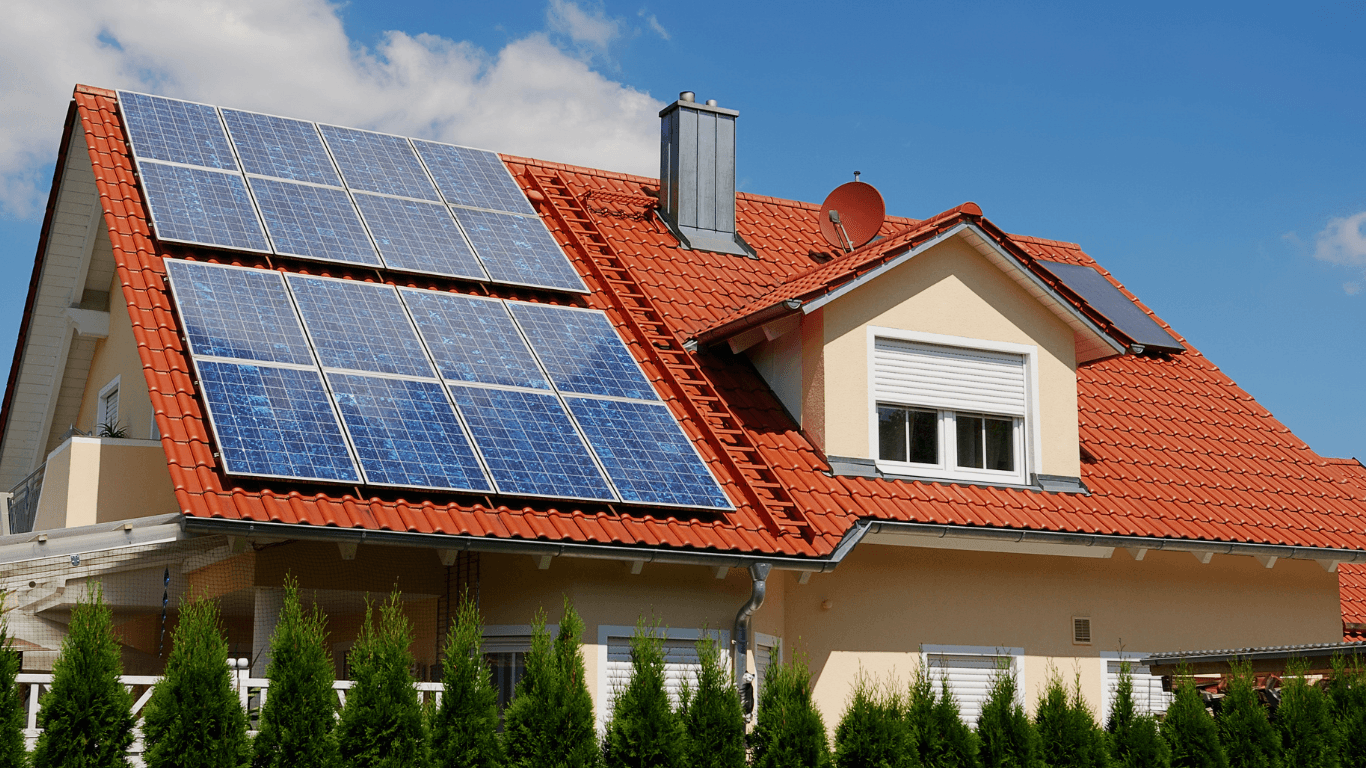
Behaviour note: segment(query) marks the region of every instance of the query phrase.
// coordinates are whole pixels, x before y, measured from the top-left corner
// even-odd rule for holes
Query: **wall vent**
[[[1081,645],[1090,645],[1092,641],[1091,621],[1089,617],[1072,617],[1072,625],[1073,643]]]

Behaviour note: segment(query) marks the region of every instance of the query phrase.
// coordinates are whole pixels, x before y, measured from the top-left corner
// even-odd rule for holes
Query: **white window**
[[[119,425],[119,399],[120,377],[116,377],[100,390],[98,398],[95,431],[96,436],[105,431],[106,424],[110,431],[116,431]]]
[[[617,694],[629,684],[632,668],[630,641],[635,632],[635,626],[604,626],[599,627],[600,664],[599,683],[600,698],[599,717],[600,728],[604,728]],[[665,661],[665,688],[675,706],[684,681],[695,688],[700,665],[695,645],[701,634],[700,630],[660,627],[658,631],[662,638]],[[729,633],[712,631],[724,659],[728,657]]]
[[[1108,719],[1120,676],[1121,662],[1129,661],[1133,685],[1133,695],[1136,712],[1157,715],[1165,712],[1173,699],[1173,694],[1163,691],[1161,677],[1151,675],[1150,669],[1137,663],[1140,659],[1145,658],[1147,654],[1128,652],[1121,654],[1110,652],[1101,654],[1106,666],[1100,717],[1102,724]]]
[[[963,721],[975,729],[982,710],[996,676],[1004,673],[1013,674],[1016,679],[1018,701],[1023,705],[1023,693],[1025,689],[1022,648],[997,648],[991,647],[926,645],[921,648],[937,695],[943,680],[947,679],[950,691],[958,705]]]
[[[764,680],[771,666],[776,663],[782,663],[782,642],[780,638],[762,633],[755,633],[754,660],[755,685],[754,690],[756,708]]]
[[[1037,423],[1033,379],[1035,349],[1024,345],[995,343],[870,327],[871,391],[870,426],[872,455],[883,473],[1024,484],[1029,476],[1029,449]]]

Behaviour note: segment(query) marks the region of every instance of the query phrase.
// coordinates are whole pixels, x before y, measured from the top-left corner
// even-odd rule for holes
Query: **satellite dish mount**
[[[855,181],[840,185],[828,195],[822,207],[819,217],[819,226],[824,239],[831,245],[847,254],[871,241],[880,230],[885,219],[885,204],[879,192],[871,185],[858,181],[861,172],[855,171]]]

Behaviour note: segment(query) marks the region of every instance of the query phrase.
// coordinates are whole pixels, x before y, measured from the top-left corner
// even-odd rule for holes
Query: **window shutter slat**
[[[1025,416],[1027,404],[1024,358],[1020,355],[961,349],[890,339],[878,338],[874,346],[875,397],[879,402],[1005,415]]]

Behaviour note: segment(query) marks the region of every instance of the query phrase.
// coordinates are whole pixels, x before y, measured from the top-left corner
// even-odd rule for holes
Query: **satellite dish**
[[[828,195],[822,207],[819,218],[820,231],[827,242],[845,252],[855,249],[871,241],[880,230],[885,218],[885,204],[881,195],[872,185],[857,180],[839,186]]]

